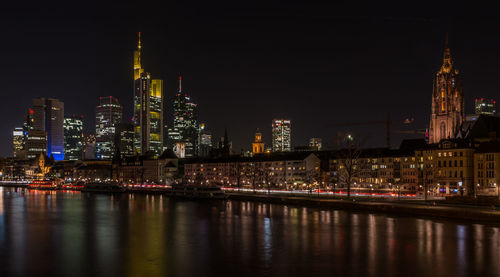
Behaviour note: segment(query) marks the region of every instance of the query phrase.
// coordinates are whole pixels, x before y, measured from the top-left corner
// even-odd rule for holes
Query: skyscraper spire
[[[138,32],[138,49],[141,49],[141,32]]]
[[[140,31],[138,34],[138,46],[136,50],[134,52],[134,80],[136,80],[140,78],[141,73],[145,72],[144,71],[142,68],[141,61],[141,41],[140,37],[141,33]]]
[[[182,91],[182,77],[180,74],[179,79],[179,88],[178,92],[181,93]]]

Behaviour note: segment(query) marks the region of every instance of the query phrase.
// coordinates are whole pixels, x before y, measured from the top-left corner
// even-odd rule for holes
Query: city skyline
[[[493,87],[495,70],[491,65],[480,62],[482,57],[495,60],[491,52],[498,44],[497,39],[484,34],[499,23],[492,19],[484,18],[470,26],[456,19],[429,15],[422,20],[412,17],[401,16],[401,20],[391,20],[383,16],[373,18],[375,27],[351,36],[348,31],[359,31],[370,24],[366,18],[360,17],[337,18],[333,16],[324,19],[329,27],[342,26],[346,30],[335,32],[334,39],[324,26],[303,37],[294,37],[301,47],[308,41],[321,41],[330,46],[336,42],[342,45],[329,49],[320,45],[318,54],[311,53],[312,48],[301,49],[297,46],[267,44],[260,48],[250,41],[235,41],[226,46],[221,43],[208,43],[200,31],[194,32],[206,48],[183,47],[194,40],[181,34],[187,29],[172,30],[169,26],[164,32],[151,21],[147,24],[132,24],[119,28],[106,22],[104,30],[90,36],[84,30],[80,35],[62,36],[60,40],[97,42],[103,53],[91,52],[99,57],[99,70],[119,69],[103,79],[94,76],[89,84],[97,84],[97,90],[82,90],[86,85],[81,88],[63,89],[52,82],[46,82],[41,74],[35,86],[23,84],[16,96],[21,99],[6,109],[16,119],[22,117],[33,97],[55,97],[65,103],[65,111],[85,116],[85,132],[92,129],[93,101],[86,100],[108,95],[116,96],[125,107],[125,118],[131,118],[131,101],[130,84],[133,47],[136,43],[137,31],[142,31],[147,49],[144,67],[160,75],[165,81],[166,102],[171,103],[175,93],[177,74],[181,73],[189,84],[190,94],[200,106],[200,116],[216,138],[221,137],[226,126],[236,154],[242,149],[249,150],[255,128],[260,128],[267,146],[271,141],[270,119],[277,117],[289,118],[294,122],[293,145],[307,145],[309,137],[321,137],[326,148],[339,129],[325,127],[328,123],[348,120],[361,121],[374,117],[384,119],[386,114],[380,111],[391,107],[392,118],[415,117],[413,129],[425,128],[428,123],[433,77],[440,64],[446,30],[450,32],[450,43],[456,63],[463,73],[466,113],[472,113],[475,98],[494,98],[496,93],[487,87]],[[241,24],[232,27],[229,31],[236,39],[246,35],[256,36],[259,41],[278,42],[268,35],[275,32],[288,43],[292,39],[288,32],[276,31],[286,23],[290,25],[285,30],[306,34],[305,29],[296,29],[295,19],[302,23],[309,18],[308,27],[319,27],[319,20],[310,9],[300,15],[292,8],[291,18],[285,18],[283,23],[272,20],[273,13],[249,10],[250,16],[242,23],[255,24],[255,30],[270,29],[260,35]],[[384,145],[384,133],[374,126],[357,129],[376,137],[370,145],[379,146]],[[72,70],[61,73],[61,85],[70,80],[78,82],[89,79],[83,69],[80,75]],[[11,141],[12,130],[22,124],[21,120],[2,124],[4,141]],[[223,20],[219,18],[228,9],[215,14],[220,25],[212,34],[216,37],[220,37],[231,18]],[[240,59],[214,59],[212,54],[219,55],[231,45],[234,49],[228,53]],[[181,51],[168,43],[165,34],[178,35]],[[356,78],[358,70],[371,86],[354,84],[346,81]],[[52,35],[35,28],[33,32],[37,36],[45,34],[40,40],[53,39]],[[11,156],[12,145],[5,145],[0,149],[3,156]],[[259,113],[255,114],[253,105],[244,105],[259,98]],[[52,57],[60,64],[65,65],[61,58],[68,56],[66,52]],[[311,103],[299,102],[305,94],[314,96]],[[217,61],[223,64],[214,71],[207,67]],[[373,73],[375,63],[388,73]],[[67,52],[84,53],[83,49],[67,47]],[[385,34],[376,31],[377,26],[387,27],[389,31]],[[265,52],[264,56],[253,62],[248,58]],[[402,136],[395,135],[393,146],[397,145]],[[378,51],[383,60],[369,56]],[[403,91],[392,99],[387,99],[395,91]],[[489,25],[475,33],[473,27]],[[119,68],[108,65],[118,60],[120,64]],[[167,103],[166,112],[171,117],[172,109]],[[360,46],[360,42],[373,42],[365,47]],[[35,76],[23,71],[27,79]],[[64,27],[54,27],[59,34]],[[248,122],[248,126],[241,126],[238,122]],[[50,51],[40,52],[44,58]],[[264,21],[258,20],[259,15],[264,15]],[[241,36],[236,35],[235,31],[243,31]],[[290,53],[300,54],[292,59]],[[72,64],[79,64],[76,57]],[[187,60],[188,54],[196,54]],[[20,59],[21,64],[30,62]],[[183,12],[190,12],[181,6]],[[118,44],[128,46],[118,48]],[[275,16],[282,14],[277,10]],[[10,99],[7,92],[6,101]]]

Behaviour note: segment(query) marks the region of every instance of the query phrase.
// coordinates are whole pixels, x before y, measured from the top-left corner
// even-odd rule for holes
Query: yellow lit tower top
[[[138,45],[137,50],[134,51],[134,80],[138,80],[143,72],[144,72],[144,70],[141,66],[141,42],[140,35],[141,37],[141,32],[139,32],[138,35]]]

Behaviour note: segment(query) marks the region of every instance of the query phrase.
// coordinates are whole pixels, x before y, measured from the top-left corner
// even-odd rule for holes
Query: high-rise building
[[[47,138],[47,134],[45,131],[37,130],[31,130],[28,134],[25,148],[26,150],[26,156],[28,159],[32,159],[37,158],[39,157],[41,153],[46,153],[48,148]]]
[[[151,75],[143,70],[141,63],[141,56],[142,48],[139,32],[139,40],[137,49],[134,53],[134,110],[133,115],[134,137],[134,147],[137,154],[145,155],[148,151],[157,156],[161,155],[163,150],[163,81],[159,79],[151,79]]]
[[[63,123],[64,131],[64,143],[65,153],[64,151],[65,160],[79,160],[83,158],[83,116],[79,116],[73,115],[73,116],[65,118]]]
[[[273,152],[282,152],[291,151],[291,121],[284,119],[274,119],[272,125],[272,148]]]
[[[197,111],[197,104],[193,103],[188,95],[182,91],[182,78],[180,75],[179,80],[179,88],[174,100],[174,108],[173,106],[174,114],[173,127],[169,129],[168,133],[170,146],[173,148],[178,142],[182,142],[185,148],[185,157],[192,157],[198,155],[199,149],[199,141],[200,129],[198,124]]]
[[[25,158],[25,140],[24,129],[21,127],[16,127],[13,131],[13,157],[16,158]]]
[[[199,151],[198,155],[202,157],[207,157],[210,153],[211,150],[213,146],[212,137],[211,133],[205,129],[205,124],[203,123],[201,124],[200,124]]]
[[[434,79],[432,99],[432,104],[429,135],[429,143],[438,143],[441,139],[448,138],[454,138],[457,134],[462,126],[465,117],[464,100],[461,81],[458,69],[454,67],[448,42],[448,38],[446,37],[445,49],[443,59],[443,63],[440,69],[437,73]]]
[[[495,115],[496,111],[496,101],[493,99],[489,99],[481,98],[479,99],[475,99],[475,112],[478,116],[480,114],[491,115]]]
[[[119,150],[122,157],[132,156],[136,155],[136,153],[134,147],[134,128],[132,124],[130,123],[121,123],[119,126],[119,142],[120,146]]]
[[[95,159],[95,154],[96,138],[94,134],[85,134],[83,140],[83,155],[85,160],[88,160]]]
[[[49,98],[42,98],[33,98],[33,130],[42,131],[46,132],[47,146],[46,152],[48,157],[53,156],[54,160],[64,160],[64,132],[63,128],[64,114],[64,103],[57,99]],[[35,136],[39,137],[40,133]]]
[[[309,147],[312,149],[319,151],[322,149],[322,139],[320,138],[310,138],[309,143]]]
[[[252,154],[256,154],[263,153],[264,151],[264,143],[262,140],[262,134],[258,129],[254,137],[254,141],[252,144]]]
[[[96,120],[95,124],[96,130],[96,159],[112,159],[115,152],[115,138],[116,130],[122,119],[122,107],[119,103],[117,98],[110,96],[108,97],[100,97],[100,104],[96,108]]]

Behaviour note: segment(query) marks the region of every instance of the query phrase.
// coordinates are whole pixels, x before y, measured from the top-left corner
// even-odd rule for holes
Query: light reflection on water
[[[498,276],[500,272],[500,234],[498,226],[405,217],[394,217],[378,214],[353,213],[343,211],[232,201],[199,202],[177,201],[158,195],[127,195],[84,194],[72,192],[48,192],[0,188],[0,276],[40,275],[91,276],[253,276],[259,275],[289,276],[423,276]]]

